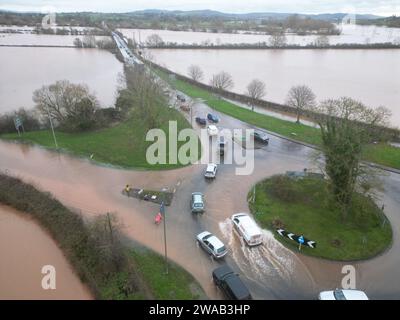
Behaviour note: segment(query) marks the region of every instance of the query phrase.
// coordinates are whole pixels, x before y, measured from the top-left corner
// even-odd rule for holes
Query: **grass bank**
[[[255,185],[255,201],[249,201],[251,212],[262,227],[273,231],[277,240],[293,250],[298,251],[298,244],[275,233],[276,228],[281,228],[317,242],[317,248],[302,247],[301,252],[308,255],[334,260],[348,261],[366,259],[377,255],[390,246],[392,239],[392,232],[391,225],[382,212],[372,200],[359,194],[355,196],[350,214],[347,220],[343,222],[339,211],[336,206],[330,203],[326,182],[322,180],[310,179],[291,179],[285,176],[274,176]],[[249,193],[249,199],[253,194],[253,189]]]
[[[222,99],[220,99],[213,93],[184,81],[176,78],[171,80],[165,72],[158,69],[154,69],[157,74],[172,85],[178,90],[183,92],[189,96],[202,99],[211,107],[218,111],[253,125],[299,141],[318,146],[322,144],[320,129],[289,121],[258,113],[249,110]],[[375,145],[368,145],[364,153],[364,160],[393,168],[400,169],[400,149],[383,143]]]
[[[199,284],[184,270],[170,261],[170,272],[167,277],[160,271],[164,269],[164,262],[161,256],[147,249],[139,248],[134,248],[119,240],[118,229],[113,220],[104,220],[109,215],[101,216],[93,221],[85,221],[77,214],[65,207],[48,193],[40,191],[16,178],[0,174],[0,203],[10,206],[24,213],[31,215],[43,228],[47,230],[57,243],[83,283],[86,284],[96,299],[196,299],[205,295]],[[113,229],[108,232],[108,228]]]
[[[150,169],[154,170],[165,169],[172,169],[183,166],[180,164],[158,164],[152,165],[147,162],[146,157],[146,151],[151,142],[144,141],[148,130],[141,119],[135,118],[105,129],[93,131],[73,133],[58,132],[57,130],[56,135],[59,148],[75,155],[88,158],[92,156],[92,159],[98,162],[129,168]],[[37,144],[50,149],[55,149],[53,137],[50,130],[42,130],[40,131],[26,132],[20,137],[16,133],[0,135],[1,139],[20,141],[20,142]],[[163,111],[160,115],[162,124],[159,128],[168,134],[168,121],[177,121],[178,130],[190,127],[188,122],[178,111],[165,107]],[[185,142],[178,142],[178,146],[184,143]],[[168,158],[168,148],[167,150],[167,160]]]

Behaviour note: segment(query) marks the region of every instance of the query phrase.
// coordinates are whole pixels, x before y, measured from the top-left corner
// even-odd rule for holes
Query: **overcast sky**
[[[0,9],[23,11],[48,11],[47,7],[51,7],[60,12],[81,11],[126,12],[145,9],[191,10],[204,9],[209,9],[233,13],[256,12],[278,12],[301,13],[321,13],[350,12],[374,14],[387,16],[395,14],[400,16],[400,0],[196,0],[106,0],[51,0],[0,0]]]

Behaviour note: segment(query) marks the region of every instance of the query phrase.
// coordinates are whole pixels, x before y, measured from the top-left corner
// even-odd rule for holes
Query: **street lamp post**
[[[56,138],[55,131],[54,133],[54,128],[52,120],[48,106],[47,107],[47,111],[50,123],[53,136],[53,137],[55,144],[56,148],[58,149],[58,144]]]

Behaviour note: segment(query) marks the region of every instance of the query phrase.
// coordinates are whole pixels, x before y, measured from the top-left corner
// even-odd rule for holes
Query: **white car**
[[[318,300],[369,300],[366,294],[362,291],[357,290],[341,289],[335,289],[337,290],[329,291],[325,291],[320,293],[318,298],[320,299]]]
[[[214,125],[209,125],[207,128],[208,135],[211,136],[217,136],[219,131],[218,132],[218,128]]]
[[[259,245],[263,243],[263,237],[262,232],[255,222],[248,214],[244,213],[238,213],[233,215],[232,215],[231,219],[233,223],[234,228],[244,240],[248,246],[255,246]]]
[[[224,244],[214,235],[207,231],[205,231],[197,235],[196,239],[203,249],[216,258],[220,258],[224,257],[227,253],[227,250]]]
[[[208,163],[204,176],[207,178],[215,178],[216,176],[217,169],[217,165],[213,163],[209,164]]]

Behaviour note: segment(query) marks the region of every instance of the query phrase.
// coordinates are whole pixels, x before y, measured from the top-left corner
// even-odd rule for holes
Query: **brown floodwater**
[[[44,85],[49,85],[56,81],[65,79],[71,82],[86,84],[89,88],[96,96],[103,107],[112,106],[115,101],[117,88],[118,84],[119,74],[123,72],[123,65],[109,51],[94,49],[57,48],[23,47],[0,47],[0,70],[1,74],[0,83],[0,113],[14,110],[20,107],[32,108],[34,104],[32,100],[32,95],[35,90],[40,88]]]
[[[360,263],[337,263],[304,256],[284,248],[267,230],[264,234],[264,245],[250,249],[233,233],[229,218],[233,213],[248,212],[247,193],[256,182],[266,177],[289,170],[299,170],[316,166],[310,159],[312,151],[308,148],[271,136],[269,146],[255,150],[255,171],[247,176],[236,176],[234,165],[223,164],[219,165],[217,180],[206,182],[203,176],[205,165],[196,165],[176,170],[154,172],[122,170],[93,165],[88,161],[32,146],[0,142],[0,169],[17,176],[43,190],[49,191],[65,205],[81,211],[83,215],[91,216],[107,212],[115,212],[122,224],[122,230],[129,237],[162,254],[164,249],[163,227],[154,225],[153,218],[160,208],[156,204],[125,197],[120,192],[127,183],[137,187],[159,190],[166,187],[175,192],[172,205],[166,208],[168,257],[194,275],[210,298],[224,298],[211,282],[211,271],[223,263],[210,259],[196,244],[195,235],[205,230],[213,232],[228,246],[229,254],[224,260],[239,273],[256,299],[315,299],[320,291],[340,287],[342,278],[341,267],[346,264],[353,264],[357,271],[357,289],[366,290],[370,298],[398,298],[400,293],[399,259],[400,245],[398,239],[400,220],[398,200],[400,177],[394,174],[384,179],[386,189],[383,198],[388,216],[393,225],[394,235],[394,244],[389,250],[377,258]],[[190,194],[196,191],[204,192],[206,201],[206,213],[201,216],[191,215],[189,208]],[[243,128],[247,125],[217,112],[221,120],[219,128]],[[195,116],[211,112],[204,104],[196,105]]]
[[[231,74],[235,85],[231,90],[242,94],[246,92],[247,85],[255,78],[262,80],[266,85],[266,94],[264,99],[284,104],[288,92],[292,86],[302,84],[309,86],[314,92],[318,100],[347,96],[359,100],[368,106],[373,107],[385,106],[391,110],[392,114],[391,123],[395,126],[400,127],[400,65],[399,60],[400,50],[332,50],[222,50],[216,49],[208,50],[198,49],[194,50],[186,49],[151,49],[150,53],[158,64],[163,65],[175,72],[186,75],[189,65],[194,64],[200,66],[204,73],[203,82],[208,84],[212,75],[221,71],[225,71]]]
[[[60,249],[50,235],[39,226],[37,222],[25,214],[6,206],[0,206],[0,300],[11,299],[92,299],[91,294],[86,286],[83,285]],[[43,290],[41,283],[44,276],[41,272],[44,265],[50,265],[55,267],[56,273],[56,289]]]

